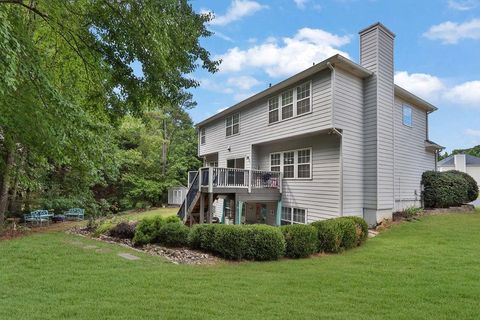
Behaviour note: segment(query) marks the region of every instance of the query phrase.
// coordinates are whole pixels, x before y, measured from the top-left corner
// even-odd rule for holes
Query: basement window
[[[307,220],[307,210],[305,209],[300,208],[282,207],[281,220],[281,225],[296,224],[305,224]]]

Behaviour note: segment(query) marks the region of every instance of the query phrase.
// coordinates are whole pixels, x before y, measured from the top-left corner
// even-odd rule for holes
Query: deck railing
[[[246,189],[272,188],[281,190],[282,185],[281,180],[281,173],[273,171],[252,170],[232,168],[208,167],[200,168],[200,185],[203,187],[209,187],[209,189],[218,188],[248,188]]]

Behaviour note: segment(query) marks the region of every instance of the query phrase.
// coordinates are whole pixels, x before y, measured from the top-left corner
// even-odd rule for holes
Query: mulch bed
[[[194,250],[187,248],[169,248],[154,244],[149,244],[142,246],[134,246],[133,242],[129,239],[121,239],[112,237],[105,235],[101,235],[98,237],[91,237],[91,234],[87,228],[74,228],[67,231],[67,233],[79,235],[85,237],[89,237],[95,240],[114,244],[118,244],[132,249],[152,255],[162,256],[171,262],[175,264],[206,265],[217,264],[225,260],[204,252]]]

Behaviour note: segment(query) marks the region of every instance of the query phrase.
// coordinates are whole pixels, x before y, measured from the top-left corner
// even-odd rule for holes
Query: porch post
[[[276,220],[276,225],[279,226],[281,225],[281,220],[282,206],[282,202],[280,199],[277,203]]]
[[[205,197],[204,193],[201,192],[200,195],[200,216],[199,223],[202,224],[204,223],[205,205]]]
[[[213,210],[213,194],[211,191],[209,194],[209,204],[208,202],[209,208],[207,218],[207,223],[210,224],[212,220]]]
[[[241,224],[241,215],[243,207],[243,201],[237,201],[236,207],[235,224]]]

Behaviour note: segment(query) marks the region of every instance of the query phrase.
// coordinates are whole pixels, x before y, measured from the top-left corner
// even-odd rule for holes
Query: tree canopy
[[[137,1],[131,0],[82,0],[74,1],[46,0],[40,1],[0,0],[0,172],[0,223],[6,211],[28,210],[31,205],[62,207],[75,204],[91,207],[93,211],[106,202],[96,192],[109,185],[119,187],[117,196],[129,198],[121,203],[135,205],[144,196],[153,204],[159,203],[167,185],[184,182],[187,169],[196,163],[196,140],[192,122],[185,110],[195,105],[187,90],[199,84],[189,76],[197,67],[214,73],[219,65],[199,43],[201,38],[211,36],[205,25],[211,18],[210,14],[197,14],[186,0]],[[126,148],[126,142],[136,146]]]

